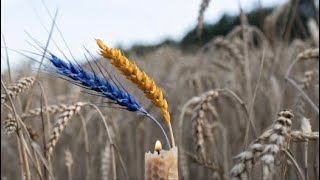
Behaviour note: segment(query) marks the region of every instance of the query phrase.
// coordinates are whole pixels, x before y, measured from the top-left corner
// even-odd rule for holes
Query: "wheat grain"
[[[300,131],[292,131],[290,134],[290,138],[292,139],[289,139],[293,142],[303,142],[311,140],[318,140],[319,138],[319,132],[314,132],[308,133],[306,134]]]
[[[134,97],[128,93],[121,90],[117,87],[109,82],[108,80],[98,76],[94,73],[89,72],[82,68],[69,62],[68,63],[60,59],[52,54],[50,54],[51,56],[49,59],[55,67],[53,70],[56,74],[64,76],[75,81],[74,83],[79,86],[96,92],[100,95],[109,99],[115,103],[126,108],[127,110],[132,111],[139,111],[142,107],[136,102]]]
[[[109,143],[106,144],[101,156],[102,156],[101,159],[101,179],[106,180],[110,178],[111,176],[110,177],[111,163],[112,163],[111,160],[111,148]]]
[[[175,146],[172,130],[170,119],[170,114],[168,110],[168,105],[167,101],[164,96],[162,91],[148,75],[143,71],[138,68],[136,64],[127,59],[118,49],[108,48],[101,40],[97,39],[96,41],[101,50],[100,51],[102,56],[109,59],[114,66],[128,79],[138,86],[138,88],[144,92],[145,96],[151,100],[153,104],[159,107],[166,121],[169,126],[170,133],[173,146]]]
[[[200,37],[202,33],[203,29],[203,25],[204,13],[207,8],[208,8],[210,0],[202,0],[199,11],[198,17],[197,32],[198,37]]]
[[[304,89],[304,90],[309,88],[312,83],[313,77],[315,73],[314,71],[308,70],[310,71],[305,71],[304,73],[304,77],[302,81],[303,85],[302,89]]]
[[[8,94],[4,94],[6,93],[2,94],[1,95],[1,104],[5,103],[8,99],[8,95],[12,98],[15,98],[19,94],[24,91],[30,88],[33,83],[34,83],[35,79],[34,77],[23,77],[25,78],[21,78],[16,84],[12,85],[7,88],[8,92]]]
[[[196,112],[194,118],[193,116],[194,131],[196,142],[196,151],[197,151],[200,158],[203,162],[206,158],[206,152],[204,136],[204,129],[205,123],[204,125],[205,112],[203,111],[207,110],[201,107],[200,107],[197,113]]]
[[[309,32],[311,35],[314,42],[316,46],[319,46],[319,28],[316,21],[313,19],[309,19],[307,23],[308,28]]]
[[[18,127],[17,122],[15,118],[12,114],[8,114],[4,123],[5,125],[5,130],[8,135],[12,134],[13,132],[17,130]],[[36,130],[30,125],[24,125],[26,126],[25,130],[29,133],[30,138],[35,141],[36,139],[37,141],[38,135],[38,134]],[[18,117],[20,118],[19,115]]]
[[[49,54],[48,60],[52,63],[54,67],[50,69],[50,68],[45,69],[54,74],[63,76],[63,79],[68,78],[65,80],[71,80],[72,83],[83,88],[93,91],[99,94],[92,94],[94,95],[101,96],[111,100],[111,103],[124,107],[126,110],[134,112],[139,112],[146,116],[152,120],[158,125],[162,132],[169,147],[170,145],[167,135],[162,126],[155,118],[143,109],[141,105],[137,103],[134,97],[126,91],[122,90],[115,84],[113,84],[106,79],[99,76],[94,72],[90,72],[84,69],[78,65],[75,65],[70,62],[66,62],[54,55],[50,53]],[[156,88],[156,92],[150,92],[149,94],[155,95],[157,97],[163,100],[163,95],[161,90]],[[170,115],[168,114],[169,119],[168,123],[172,141],[173,146],[174,145],[174,141],[171,124],[170,123]],[[166,113],[170,113],[166,109],[164,110]],[[165,100],[165,106],[167,109],[167,104]],[[154,84],[153,88],[157,87]],[[145,73],[143,77],[146,77]]]
[[[68,149],[66,150],[65,151],[65,160],[64,158],[65,162],[65,166],[69,168],[71,168],[73,164],[73,160],[71,151]]]
[[[130,61],[117,49],[111,49],[104,45],[102,41],[98,39],[97,38],[97,43],[101,49],[101,53],[103,57],[108,58],[109,58],[112,64],[122,73],[142,90],[145,94],[157,107],[161,108],[161,110],[164,116],[166,121],[169,122],[170,120],[170,115],[168,111],[167,112],[168,105],[167,101],[164,97],[162,90],[156,86],[155,82],[144,72],[139,69],[136,65]]]
[[[52,105],[42,108],[44,109],[39,108],[31,109],[21,115],[21,118],[24,119],[32,117],[39,116],[41,115],[41,110],[44,113],[53,114],[60,113],[66,110],[67,108],[68,110],[68,106],[64,104],[60,104],[58,105]]]
[[[71,118],[78,112],[79,112],[82,106],[86,104],[87,103],[82,102],[78,102],[73,105],[74,106],[69,106],[69,108],[62,113],[61,114],[57,120],[52,130],[52,134],[51,134],[49,142],[47,143],[46,150],[46,154],[48,158],[51,154],[52,154],[53,150],[57,143],[59,139],[62,132],[68,123]]]
[[[34,141],[36,141],[39,137],[38,133],[37,132],[31,125],[27,125],[26,128],[29,134],[31,139]]]
[[[310,120],[304,117],[303,117],[301,121],[302,121],[301,125],[300,130],[292,131],[290,133],[290,140],[293,142],[307,142],[311,140],[318,140],[319,138],[319,132],[312,132],[310,121]]]
[[[235,157],[239,161],[231,170],[231,176],[234,180],[238,179],[243,180],[241,179],[246,179],[249,177],[249,173],[252,167],[256,162],[259,158],[261,160],[263,167],[263,179],[270,179],[272,176],[274,164],[275,157],[281,149],[286,147],[289,140],[288,136],[291,128],[293,115],[290,110],[284,110],[278,113],[278,117],[275,121],[270,129],[266,131],[256,140],[251,143],[247,149],[247,150],[241,153]],[[262,140],[269,142],[267,144],[263,144],[260,142],[258,142]]]
[[[281,111],[278,115],[279,116],[277,120],[276,120],[272,129],[272,133],[270,135],[268,144],[266,144],[262,153],[263,154],[261,158],[261,160],[263,168],[263,179],[266,180],[270,180],[272,177],[274,169],[274,163],[276,156],[281,150],[286,148],[288,144],[288,134],[290,131],[292,124],[293,113],[289,110],[283,110],[285,111]]]
[[[243,56],[237,47],[232,43],[229,40],[225,39],[224,39],[221,37],[214,39],[214,43],[216,46],[225,48],[230,54],[231,56],[237,60],[239,64],[242,64],[244,60],[244,57]]]
[[[213,90],[207,92],[202,95],[202,101],[198,104],[194,110],[193,118],[192,119],[194,126],[194,132],[196,139],[196,151],[198,152],[200,160],[204,161],[205,159],[206,161],[206,153],[205,142],[204,138],[206,125],[205,122],[206,117],[205,116],[206,111],[208,111],[209,107],[209,102],[213,99],[217,97],[218,97],[219,94],[218,91]]]
[[[304,134],[308,134],[312,133],[312,127],[311,129],[310,119],[308,119],[304,117],[301,120],[301,124],[300,129]],[[305,179],[307,180],[308,178],[308,152],[309,142],[307,141],[305,142],[304,143],[304,159]],[[302,174],[301,172],[300,174]]]
[[[5,132],[9,135],[10,135],[17,130],[18,126],[17,128],[17,123],[13,116],[14,115],[9,114],[4,122],[5,126]]]
[[[73,179],[72,178],[72,173],[71,171],[73,163],[73,159],[71,151],[68,149],[66,150],[65,151],[65,155],[64,162],[65,160],[65,165],[67,168],[69,180]]]
[[[305,50],[302,52],[301,52],[297,55],[295,59],[290,65],[286,73],[286,78],[289,78],[290,73],[293,67],[298,61],[302,60],[319,59],[319,49],[315,48],[317,49],[309,49]]]
[[[317,48],[313,49],[309,49],[305,50],[297,55],[297,59],[305,60],[314,59],[319,59],[319,49]]]

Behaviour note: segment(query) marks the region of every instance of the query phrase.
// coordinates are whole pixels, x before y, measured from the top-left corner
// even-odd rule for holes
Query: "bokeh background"
[[[164,92],[169,104],[174,134],[179,151],[179,179],[230,179],[230,171],[238,162],[234,157],[245,150],[249,144],[273,124],[281,110],[290,108],[295,116],[292,120],[292,130],[300,131],[303,118],[309,119],[312,130],[316,134],[319,130],[319,2],[312,0],[244,0],[204,1],[196,0],[188,1],[176,0],[148,1],[144,0],[132,1],[105,1],[101,0],[83,1],[3,0],[1,4],[1,97],[5,95],[3,86],[12,87],[22,78],[33,76],[37,81],[14,98],[13,105],[7,102],[1,104],[1,180],[24,179],[23,167],[26,163],[22,162],[19,151],[19,137],[15,131],[9,136],[8,130],[16,128],[15,121],[10,115],[14,106],[28,129],[19,131],[26,137],[26,144],[32,151],[32,157],[37,158],[44,178],[45,174],[40,156],[35,151],[44,152],[44,140],[50,137],[50,130],[42,127],[53,126],[63,112],[77,102],[91,102],[99,107],[111,130],[111,137],[108,136],[98,113],[90,107],[84,107],[72,118],[63,131],[51,158],[51,171],[56,179],[130,179],[144,179],[144,153],[153,150],[157,138],[164,142],[158,127],[148,119],[122,109],[103,107],[104,98],[81,93],[81,88],[61,79],[42,73],[38,73],[38,64],[22,55],[27,54],[39,61],[42,50],[32,47],[38,45],[28,34],[45,46],[52,23],[52,18],[57,10],[56,23],[48,50],[63,58],[60,48],[71,60],[68,47],[78,63],[90,71],[89,62],[100,61],[110,73],[114,74],[129,93],[168,130],[159,110],[133,85],[120,74],[107,60],[100,57],[94,38],[100,38],[109,46],[118,48],[150,76]],[[309,141],[307,150],[304,142],[291,142],[287,146],[304,175],[311,179],[319,179],[319,142],[316,138]],[[274,180],[291,180],[300,179],[295,165],[281,152],[275,157]],[[262,179],[262,164],[258,160],[250,175],[251,179]],[[35,111],[44,106],[55,107],[62,107],[43,116]],[[41,179],[29,158],[30,171],[33,179]],[[208,99],[206,92],[214,91],[224,89],[216,98]],[[95,58],[85,60],[86,47]],[[115,147],[115,156],[110,151],[110,147]],[[110,145],[109,137],[113,139],[115,146]],[[111,169],[116,166],[116,175]],[[203,16],[203,23],[197,18]],[[45,59],[44,64],[51,66]],[[249,118],[254,123],[248,124]],[[99,68],[93,67],[96,73]],[[292,66],[288,76],[288,70]],[[30,117],[24,117],[29,113]]]
[[[8,47],[18,50],[29,50],[33,48],[25,41],[31,41],[25,33],[28,32],[41,42],[45,42],[48,36],[48,32],[52,23],[52,17],[58,8],[57,23],[67,42],[69,47],[78,59],[83,59],[83,45],[91,51],[96,51],[97,47],[94,41],[95,38],[100,38],[113,47],[120,47],[123,49],[129,49],[134,45],[154,45],[159,44],[166,40],[181,41],[192,29],[196,27],[199,8],[201,1],[197,0],[192,0],[187,3],[182,0],[171,1],[169,0],[157,1],[139,0],[135,1],[119,0],[101,0],[85,1],[87,0],[72,1],[54,0],[56,1],[36,0],[3,0],[1,3],[1,31],[4,35]],[[260,7],[274,7],[286,1],[284,0],[226,0],[214,2],[208,8],[204,16],[204,22],[211,24],[216,23],[224,14],[233,15],[239,14],[239,5],[247,12],[251,11]],[[12,61],[11,63],[16,66],[27,61],[24,57],[16,53],[11,53]],[[60,44],[63,51],[67,51],[60,38],[59,33],[55,32],[52,37]],[[53,46],[50,50],[54,51],[58,49]],[[5,69],[7,65],[3,64],[1,70]],[[3,48],[0,52],[4,52]]]

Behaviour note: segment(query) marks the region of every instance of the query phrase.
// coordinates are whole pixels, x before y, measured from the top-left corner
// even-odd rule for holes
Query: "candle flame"
[[[155,151],[161,152],[159,151],[162,150],[162,146],[160,141],[158,140],[157,139],[155,146]]]

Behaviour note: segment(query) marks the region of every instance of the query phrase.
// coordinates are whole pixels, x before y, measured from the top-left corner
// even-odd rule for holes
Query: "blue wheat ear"
[[[138,104],[133,96],[126,92],[124,92],[117,87],[112,84],[107,80],[99,76],[94,73],[89,72],[85,70],[79,66],[75,65],[70,62],[66,62],[60,59],[56,55],[50,54],[51,58],[48,58],[55,68],[50,69],[55,73],[67,77],[73,80],[74,84],[79,85],[79,86],[96,92],[100,95],[109,99],[116,104],[125,107],[126,110],[131,111],[138,111],[143,112],[141,105]]]

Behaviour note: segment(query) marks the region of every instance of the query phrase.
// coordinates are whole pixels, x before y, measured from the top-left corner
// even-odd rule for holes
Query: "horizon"
[[[116,1],[105,2],[101,0],[97,0],[88,2],[81,0],[77,2],[77,7],[71,2],[65,2],[59,0],[54,2],[49,1],[45,2],[52,16],[58,7],[59,10],[56,22],[63,35],[66,40],[71,51],[77,59],[83,59],[84,46],[91,52],[96,52],[98,49],[93,38],[101,38],[109,47],[119,47],[127,49],[137,44],[147,45],[154,45],[160,43],[164,40],[171,39],[175,41],[179,41],[192,29],[196,26],[197,22],[198,12],[201,1],[193,1],[186,3],[182,3],[185,1],[176,1],[172,2],[168,0],[154,3],[153,5],[151,1],[141,0],[136,2]],[[1,2],[1,17],[2,21],[1,32],[5,37],[6,43],[8,47],[16,50],[30,50],[32,47],[24,41],[30,40],[25,32],[29,32],[34,38],[45,44],[48,34],[45,29],[50,29],[52,21],[46,9],[40,0],[26,1],[16,0],[10,1],[6,0]],[[284,0],[261,0],[259,6],[259,1],[251,0],[226,0],[222,3],[220,2],[211,1],[204,15],[204,23],[209,24],[216,23],[224,14],[233,15],[239,14],[239,2],[246,13],[258,7],[269,7],[276,6],[285,2]],[[9,51],[10,64],[12,69],[28,61],[23,56]],[[63,51],[68,52],[55,27],[54,32],[52,37]],[[7,69],[5,59],[2,55],[1,66],[1,72]],[[49,49],[53,52],[60,54],[51,42]],[[109,16],[109,20],[91,20]],[[93,9],[90,13],[82,13],[90,8]],[[177,6],[181,12],[176,14]],[[1,45],[3,48],[3,39],[1,36]],[[157,4],[157,8],[147,8],[156,6]],[[125,11],[125,13],[119,13],[119,11]],[[5,53],[4,48],[0,51]],[[229,5],[227,8],[225,2]],[[169,17],[171,21],[167,21]]]

